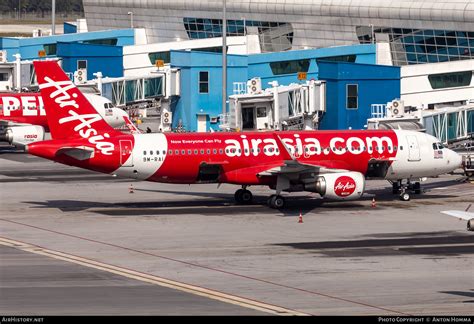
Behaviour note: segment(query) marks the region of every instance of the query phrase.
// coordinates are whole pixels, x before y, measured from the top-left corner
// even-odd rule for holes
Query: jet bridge
[[[220,128],[224,130],[239,130],[252,131],[317,129],[321,118],[326,110],[326,82],[312,80],[302,84],[292,84],[285,86],[281,86],[276,82],[271,82],[272,87],[262,90],[259,78],[255,78],[247,82],[247,93],[242,90],[246,88],[238,84],[234,84],[234,89],[236,94],[229,96],[229,113],[220,116],[221,123]]]
[[[474,104],[470,104],[461,106],[450,106],[433,109],[406,109],[401,100],[395,100],[386,104],[376,104],[372,105],[372,118],[368,119],[367,129],[399,129],[423,131],[436,137],[445,145],[454,146],[458,143],[467,141],[471,143],[474,136]]]
[[[172,98],[180,95],[180,73],[179,69],[171,68],[162,69],[142,75],[116,78],[103,78],[100,72],[95,74],[98,78],[88,81],[87,84],[94,84],[99,90],[101,95],[111,100],[114,105],[128,111],[130,116],[133,121],[142,121],[143,118],[147,118],[154,128],[166,131],[171,129],[172,120],[170,107]]]

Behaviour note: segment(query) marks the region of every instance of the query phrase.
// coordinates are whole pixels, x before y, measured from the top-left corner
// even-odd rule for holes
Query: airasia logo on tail
[[[114,150],[114,144],[106,140],[111,136],[107,133],[100,134],[92,125],[103,118],[98,114],[80,114],[75,111],[80,107],[74,99],[78,97],[77,93],[70,94],[68,91],[75,88],[74,84],[70,81],[55,81],[48,77],[44,78],[45,83],[40,84],[38,88],[43,89],[51,87],[57,89],[50,94],[50,98],[54,100],[56,104],[58,104],[61,109],[66,107],[71,108],[66,112],[70,115],[59,119],[59,124],[62,124],[72,122],[81,122],[73,128],[82,138],[86,139],[98,149],[103,155],[111,155]]]
[[[345,197],[349,196],[355,191],[356,187],[356,183],[354,179],[348,176],[340,176],[342,177],[337,178],[335,182],[334,189],[335,194],[341,197]]]

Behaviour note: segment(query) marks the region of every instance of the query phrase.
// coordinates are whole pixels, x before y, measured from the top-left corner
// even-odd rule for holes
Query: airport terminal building
[[[319,48],[360,43],[389,42],[393,65],[402,65],[454,61],[474,58],[474,0],[437,0],[433,1],[415,0],[408,1],[390,0],[237,0],[227,2],[227,36],[258,35],[261,52],[272,52],[296,49]],[[84,9],[90,31],[132,27],[145,27],[148,43],[155,43],[222,37],[222,1],[150,0],[84,0]]]

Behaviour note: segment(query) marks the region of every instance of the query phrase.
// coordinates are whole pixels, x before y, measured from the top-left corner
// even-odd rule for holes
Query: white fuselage
[[[433,145],[440,145],[439,140],[431,135],[419,132],[398,130],[396,131],[399,143],[399,148],[395,159],[387,172],[386,179],[389,180],[410,179],[435,176],[453,171],[461,166],[462,158],[455,152],[449,149],[442,147],[436,150]]]

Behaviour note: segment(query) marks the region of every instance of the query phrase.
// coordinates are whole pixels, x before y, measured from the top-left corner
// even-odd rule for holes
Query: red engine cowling
[[[322,174],[319,176],[314,184],[309,184],[305,185],[305,190],[318,193],[325,198],[337,200],[346,200],[357,199],[361,197],[365,188],[365,179],[364,175],[358,172],[346,172],[342,173],[332,173]]]

